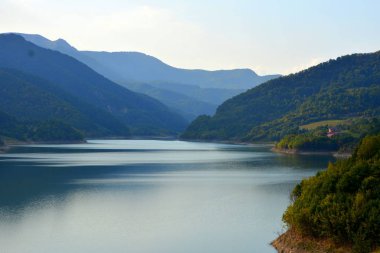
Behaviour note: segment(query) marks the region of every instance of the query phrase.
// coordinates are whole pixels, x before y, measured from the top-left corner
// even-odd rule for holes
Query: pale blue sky
[[[357,52],[371,52],[380,50],[380,0],[321,0],[317,1],[297,0],[267,0],[263,1],[249,0],[220,1],[180,0],[150,0],[81,0],[0,0],[0,32],[14,32],[37,33],[52,39],[63,38],[79,49],[88,50],[127,51],[140,51],[157,57],[173,66],[189,68],[219,69],[250,68],[261,74],[275,73],[288,74],[341,55]]]

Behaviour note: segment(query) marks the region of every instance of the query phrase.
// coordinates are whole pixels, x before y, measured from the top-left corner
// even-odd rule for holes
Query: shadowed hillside
[[[30,34],[19,34],[27,40],[39,46],[57,51],[69,55],[82,62],[109,79],[121,85],[133,90],[156,98],[174,111],[178,112],[184,117],[190,120],[194,119],[197,115],[206,114],[211,115],[215,112],[216,107],[226,100],[244,91],[268,80],[278,77],[279,75],[260,76],[250,69],[222,70],[217,71],[195,70],[191,70],[172,67],[156,58],[142,53],[134,52],[109,52],[79,51],[62,39],[54,41],[49,40],[40,35]],[[189,108],[188,104],[194,105]]]
[[[100,75],[84,64],[71,57],[61,53],[39,47],[27,41],[20,36],[11,34],[4,34],[0,36],[0,67],[13,68],[37,76],[55,84],[59,89],[83,102],[108,113],[127,126],[131,129],[132,134],[139,135],[150,135],[175,134],[182,130],[186,125],[185,120],[158,101],[145,95],[133,92],[112,82]]]

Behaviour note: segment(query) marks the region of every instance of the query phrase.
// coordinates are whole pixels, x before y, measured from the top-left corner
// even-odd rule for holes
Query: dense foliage
[[[34,122],[23,122],[19,121],[12,117],[0,111],[0,136],[6,137],[12,139],[22,141],[49,142],[73,142],[82,141],[84,138],[83,134],[78,130],[67,124],[58,120],[49,120]]]
[[[325,136],[321,136],[310,134],[300,134],[298,135],[289,135],[284,137],[281,141],[276,144],[276,147],[280,149],[290,150],[307,151],[334,151],[338,150],[338,145],[335,138],[329,138]]]
[[[106,135],[129,136],[128,128],[122,123],[106,112],[82,102],[78,99],[69,95],[54,84],[35,76],[26,74],[15,70],[0,68],[0,102],[0,110],[20,121],[27,122],[36,122],[48,120],[59,120],[67,123],[80,130],[88,136],[108,136]]]
[[[363,139],[353,155],[350,159],[338,161],[337,163],[329,165],[327,171],[321,172],[315,176],[304,180],[298,185],[294,189],[292,194],[293,202],[286,211],[283,217],[284,221],[292,228],[305,235],[320,238],[332,238],[336,243],[352,244],[355,252],[370,252],[370,249],[380,245],[380,135],[366,137]]]
[[[276,148],[285,150],[304,151],[329,151],[352,152],[355,147],[363,137],[369,134],[374,134],[380,131],[380,122],[379,118],[358,118],[344,121],[334,127],[339,131],[333,137],[327,137],[328,125],[320,126],[314,129],[308,130],[299,130],[303,133],[287,135],[276,144]]]
[[[380,76],[377,84],[370,84],[366,87],[361,87],[353,88],[351,83],[345,87],[338,88],[334,85],[328,88],[322,90],[317,94],[310,97],[295,110],[278,119],[274,120],[253,128],[245,139],[254,140],[263,138],[273,140],[280,138],[286,134],[299,132],[298,126],[320,120],[337,119],[343,119],[358,116],[364,116],[368,117],[380,115]],[[363,86],[365,82],[358,84]]]
[[[69,125],[62,122],[57,121],[53,120],[48,121],[37,124],[30,129],[28,135],[28,139],[35,141],[52,142],[66,142],[79,141],[83,140],[83,136],[80,132]]]
[[[183,138],[192,139],[202,139],[206,138],[219,139],[235,139],[248,141],[259,140],[278,140],[286,135],[299,133],[299,126],[316,121],[332,119],[343,119],[361,116],[373,116],[380,115],[380,52],[368,54],[358,54],[346,56],[320,64],[301,72],[269,81],[227,101],[218,108],[216,114],[207,120],[196,120],[191,124],[183,135]]]
[[[71,57],[61,53],[39,47],[27,41],[20,36],[12,34],[2,34],[0,37],[0,67],[13,69],[36,76],[41,79],[43,79],[54,85],[54,91],[48,90],[58,97],[68,102],[78,111],[84,114],[90,110],[91,115],[90,120],[93,117],[110,127],[121,123],[125,126],[128,126],[133,134],[140,135],[152,135],[161,134],[162,132],[174,134],[186,128],[187,122],[177,114],[172,112],[164,105],[158,101],[145,95],[133,92],[107,79],[84,64]],[[47,87],[45,84],[44,88],[46,92]],[[80,105],[86,105],[83,109]],[[54,92],[59,89],[59,93]],[[80,100],[80,104],[76,103]]]
[[[26,125],[19,122],[14,118],[5,113],[0,111],[0,136],[10,137],[16,139],[21,140],[25,140],[26,136],[25,135],[27,132],[27,127]]]
[[[204,114],[210,115],[214,114],[217,107],[226,100],[266,81],[278,77],[278,75],[263,76],[259,76],[251,70],[247,69],[240,69],[217,71],[193,70],[189,70],[172,67],[151,56],[136,52],[105,52],[79,51],[63,40],[52,41],[39,35],[31,34],[17,34],[22,36],[27,40],[41,47],[54,50],[70,56],[85,64],[107,78],[133,91],[145,94],[158,100],[167,106],[173,111],[178,113],[190,122],[198,116]]]

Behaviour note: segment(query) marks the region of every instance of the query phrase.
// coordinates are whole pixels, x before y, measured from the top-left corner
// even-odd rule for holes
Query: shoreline
[[[21,146],[31,145],[35,145],[42,144],[40,145],[49,144],[54,144],[58,145],[63,144],[61,145],[68,144],[80,144],[87,143],[87,140],[77,141],[21,141],[13,139],[8,139],[4,140],[4,145],[2,146],[0,146],[0,154],[6,153],[7,152],[14,147]]]
[[[15,146],[26,145],[45,144],[76,144],[87,143],[87,140],[75,141],[24,141],[13,140],[9,141],[5,141],[5,147],[10,147]]]
[[[342,253],[353,253],[352,245],[347,244],[345,245],[341,245],[334,243],[330,238],[322,239],[318,239],[306,236],[302,236],[293,229],[290,229],[280,235],[273,241],[269,244],[279,253],[325,253],[329,252]],[[378,248],[371,251],[371,253],[380,253],[380,249]]]
[[[347,152],[341,153],[340,153],[336,151],[304,151],[293,149],[281,149],[274,147],[270,150],[277,153],[278,153],[290,155],[328,155],[333,156],[337,158],[342,158],[342,159],[351,157],[352,153]]]
[[[317,239],[301,235],[295,231],[290,229],[284,233],[280,235],[280,236],[270,243],[279,253],[311,253],[309,252],[318,253],[334,252],[341,253],[351,253],[353,248],[349,245],[337,245],[328,239]]]
[[[189,142],[208,143],[224,144],[241,145],[249,145],[262,144],[274,146],[276,143],[277,142],[271,141],[256,142],[251,142],[228,140],[211,140],[193,139],[188,139],[178,138],[177,140]]]

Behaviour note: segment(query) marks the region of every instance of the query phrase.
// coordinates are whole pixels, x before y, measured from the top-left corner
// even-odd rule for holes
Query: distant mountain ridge
[[[109,80],[97,73],[86,65],[67,55],[59,52],[39,47],[32,43],[27,41],[20,36],[12,34],[2,34],[0,37],[0,67],[4,68],[13,69],[32,75],[45,80],[53,85],[47,87],[55,87],[57,91],[54,91],[58,97],[70,102],[73,107],[82,112],[91,112],[91,118],[96,118],[104,124],[108,124],[110,128],[119,124],[128,127],[133,135],[150,135],[175,134],[181,131],[187,124],[185,120],[158,101],[145,95],[133,92]],[[79,101],[86,106],[79,105],[74,101]]]
[[[201,114],[208,114],[215,111],[218,105],[224,101],[248,89],[268,80],[279,77],[279,75],[258,76],[255,72],[249,69],[223,70],[214,71],[198,70],[192,70],[177,68],[171,66],[154,57],[142,53],[134,52],[109,52],[79,51],[64,40],[60,39],[53,41],[47,39],[40,35],[28,34],[18,34],[29,41],[39,46],[60,52],[71,56],[87,65],[97,72],[111,80],[126,87],[156,98],[175,111],[180,112],[182,116],[190,120]],[[189,100],[191,104],[196,105],[196,110],[188,107]],[[204,106],[206,102],[210,106]]]
[[[297,133],[301,125],[324,120],[346,119],[352,117],[370,117],[380,115],[380,52],[373,53],[348,55],[317,65],[301,72],[269,81],[233,98],[228,100],[221,105],[213,117],[202,116],[197,118],[187,129],[182,136],[187,139],[239,140],[249,141],[258,140],[277,140],[288,134]]]
[[[162,89],[151,84],[139,83],[129,83],[124,85],[131,90],[137,92],[143,93],[155,98],[160,101],[166,105],[174,111],[181,115],[190,122],[198,116],[198,115],[206,113],[206,114],[211,115],[215,113],[216,107],[214,104],[208,103],[202,100],[202,98],[196,99],[190,97],[185,93],[175,93],[174,91]]]
[[[16,33],[22,36],[27,40],[39,46],[65,53],[75,58],[83,57],[83,61],[98,72],[114,81],[154,82],[164,82],[196,85],[202,88],[246,89],[251,88],[261,83],[280,76],[281,75],[274,75],[260,76],[250,69],[243,69],[221,70],[212,71],[197,69],[186,69],[176,68],[171,66],[152,56],[137,52],[113,52],[79,51],[62,39],[51,41],[40,35]],[[107,68],[98,69],[90,59],[94,60],[98,63]],[[112,68],[112,73],[107,72]],[[84,55],[88,57],[86,60]]]
[[[249,69],[219,70],[211,71],[195,69],[193,70],[177,68],[171,66],[154,57],[142,53],[134,52],[105,52],[83,51],[85,55],[90,57],[111,67],[122,79],[127,81],[152,82],[163,82],[196,85],[202,88],[240,89],[248,89],[268,80],[279,76],[259,76],[253,71]],[[96,70],[106,76],[110,75],[103,70]]]

